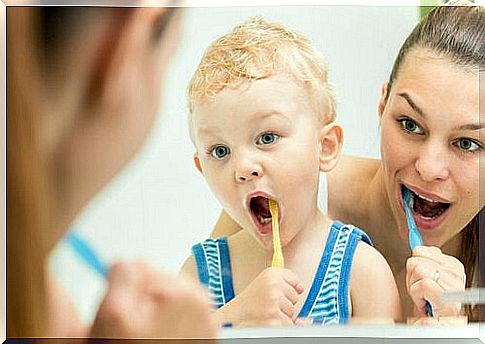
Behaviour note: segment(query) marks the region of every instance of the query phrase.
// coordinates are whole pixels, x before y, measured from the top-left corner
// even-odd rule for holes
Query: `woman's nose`
[[[431,142],[421,147],[415,164],[415,168],[421,177],[425,182],[432,182],[436,180],[444,180],[448,178],[449,174],[449,156],[447,151],[447,147],[443,147],[442,144],[434,143]]]

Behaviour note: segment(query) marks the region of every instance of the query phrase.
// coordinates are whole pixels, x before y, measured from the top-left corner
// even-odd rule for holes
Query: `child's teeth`
[[[260,215],[258,218],[259,222],[263,224],[266,224],[271,222],[271,218],[267,218],[263,217]]]

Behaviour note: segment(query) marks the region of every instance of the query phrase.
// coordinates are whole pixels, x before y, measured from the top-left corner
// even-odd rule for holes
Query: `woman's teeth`
[[[427,198],[424,196],[420,195],[416,193],[414,193],[416,196],[422,199],[432,203],[440,203],[439,201],[435,201]]]
[[[414,213],[424,220],[431,220],[441,215],[445,211],[447,210],[450,205],[449,203],[444,203],[437,201],[435,201],[411,191],[412,197],[412,202],[411,206]]]

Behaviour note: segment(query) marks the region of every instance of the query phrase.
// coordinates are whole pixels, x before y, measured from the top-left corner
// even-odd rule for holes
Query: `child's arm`
[[[305,291],[297,276],[289,270],[280,268],[267,268],[260,273],[244,290],[228,303],[213,312],[213,320],[220,326],[227,324],[231,324],[238,327],[250,327],[284,325],[293,325],[293,320],[295,313],[295,306],[298,301],[299,295]],[[182,268],[180,274],[192,279],[198,279],[197,269],[194,257],[192,256],[187,259]]]
[[[217,238],[222,236],[226,236],[228,237],[236,233],[241,230],[240,226],[223,210],[220,215],[218,220],[210,236],[212,238]]]
[[[398,290],[391,270],[387,262],[381,254],[374,248],[362,242],[359,242],[353,260],[349,284],[352,309],[352,323],[361,322],[371,323],[376,322],[382,323],[398,321],[402,319],[402,312]]]

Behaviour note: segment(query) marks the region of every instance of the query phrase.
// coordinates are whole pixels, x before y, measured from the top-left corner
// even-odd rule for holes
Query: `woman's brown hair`
[[[46,238],[50,224],[50,195],[47,174],[39,143],[39,124],[42,114],[42,100],[36,52],[39,52],[34,34],[36,27],[36,9],[9,7],[7,11],[7,337],[39,337],[47,334],[46,299],[44,265],[47,259]]]
[[[400,68],[409,52],[417,48],[426,50],[440,57],[446,58],[466,70],[476,70],[477,74],[485,67],[485,9],[479,6],[442,6],[434,9],[415,27],[402,46],[395,61],[389,80],[386,97],[386,102],[393,84],[399,73]],[[479,217],[484,215],[484,210],[482,210],[469,222],[463,230],[462,240],[459,258],[464,265],[467,278],[466,287],[470,287],[477,279],[476,275],[479,251]],[[467,306],[465,310],[469,320],[478,320],[478,308],[473,309]]]

